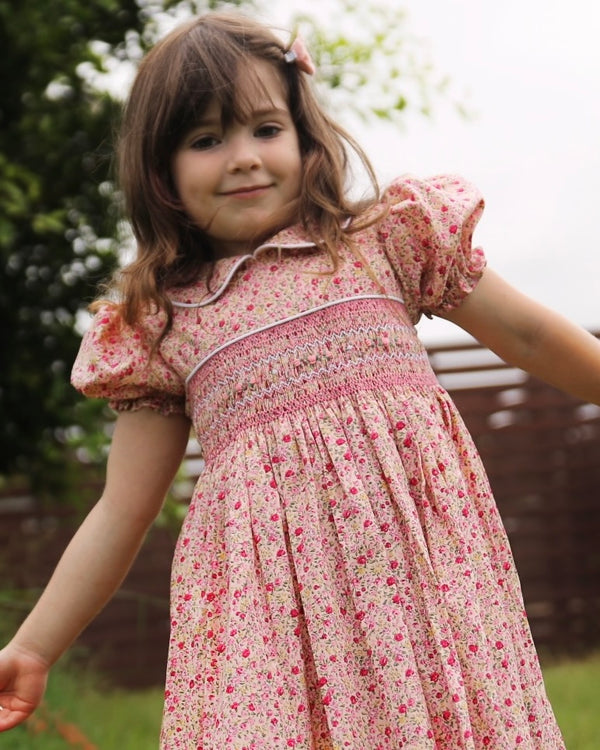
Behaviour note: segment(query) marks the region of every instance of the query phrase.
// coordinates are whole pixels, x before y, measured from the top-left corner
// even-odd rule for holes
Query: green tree
[[[94,71],[100,74],[117,61],[136,61],[161,30],[158,21],[165,13],[180,16],[241,2],[134,0],[0,0],[0,68],[3,77],[0,104],[0,253],[3,269],[0,285],[0,424],[0,476],[26,475],[38,493],[64,483],[74,436],[86,436],[87,446],[102,443],[97,429],[106,415],[102,403],[83,401],[68,383],[68,374],[79,345],[78,316],[95,296],[97,284],[109,275],[117,263],[120,219],[111,175],[112,134],[120,106],[119,97],[93,85]],[[299,14],[290,21],[304,31],[320,68],[320,84],[333,96],[345,92],[348,106],[356,102],[356,93],[380,81],[365,106],[378,116],[389,117],[404,112],[408,101],[423,111],[428,107],[425,93],[437,88],[427,64],[415,52],[419,47],[404,31],[402,12],[390,8],[373,12],[356,26],[363,34],[352,35],[338,22],[328,34],[311,15]],[[338,0],[338,15],[356,19],[362,10],[349,0]],[[376,74],[383,58],[389,60],[383,76]]]
[[[126,31],[140,26],[139,9],[134,0],[53,0],[47,3],[25,0],[19,3],[0,1],[0,67],[3,77],[0,110],[0,251],[4,268],[0,289],[1,339],[2,363],[0,387],[0,474],[25,473],[37,484],[52,483],[64,466],[64,447],[60,433],[77,419],[88,425],[95,409],[85,408],[74,419],[74,410],[79,400],[68,384],[68,370],[78,348],[79,336],[74,328],[78,310],[93,298],[95,283],[114,268],[117,216],[109,187],[111,129],[118,109],[110,96],[92,91],[77,71],[83,62],[100,67],[103,61],[93,51],[90,40],[101,38],[118,54],[123,50]]]

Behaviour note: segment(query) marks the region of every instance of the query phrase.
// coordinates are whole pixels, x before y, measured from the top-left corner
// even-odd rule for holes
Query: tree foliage
[[[2,368],[0,386],[0,474],[25,473],[40,482],[52,480],[53,469],[60,473],[64,460],[63,431],[77,420],[89,425],[96,409],[86,407],[74,415],[79,399],[67,381],[69,370],[80,341],[75,326],[78,311],[93,298],[95,284],[114,268],[118,217],[110,193],[111,133],[118,106],[108,95],[92,91],[77,71],[84,62],[100,67],[102,62],[89,43],[99,37],[118,52],[129,29],[140,27],[139,9],[134,0],[52,0],[49,4],[28,0],[17,3],[0,0],[0,67],[3,77],[0,111],[0,248],[3,270],[0,292]]]
[[[375,118],[401,123],[409,110],[428,116],[431,112],[433,98],[442,93],[447,93],[449,82],[447,77],[438,75],[429,57],[423,41],[410,33],[405,8],[391,3],[375,4],[352,0],[338,0],[330,6],[331,20],[325,22],[322,13],[318,17],[304,12],[295,14],[291,24],[302,33],[315,60],[318,73],[318,81],[327,105],[336,116],[352,114],[364,120]]]
[[[112,136],[120,105],[119,98],[92,84],[94,70],[99,76],[111,61],[136,60],[157,35],[156,19],[166,12],[178,16],[241,3],[174,0],[0,0],[0,68],[3,77],[0,104],[0,250],[3,272],[0,283],[1,346],[0,393],[0,476],[26,474],[36,489],[51,489],[63,478],[74,437],[87,435],[87,447],[102,443],[97,431],[104,405],[82,400],[69,384],[68,375],[81,339],[76,320],[95,295],[98,283],[109,275],[117,263],[120,219],[112,181]],[[367,105],[380,116],[402,111],[416,96],[404,90],[412,47],[406,47],[404,71],[389,60],[398,58],[397,29],[402,16],[395,10],[370,16],[378,20],[366,36],[353,38],[339,23],[335,35],[327,34],[314,18],[303,13],[295,21],[305,32],[321,68],[320,81],[333,94],[345,91],[353,102],[355,93],[373,83],[373,73],[384,59],[389,63],[379,81],[380,98]],[[412,80],[427,81],[426,64],[415,64]],[[341,14],[360,12],[349,0],[339,0]]]

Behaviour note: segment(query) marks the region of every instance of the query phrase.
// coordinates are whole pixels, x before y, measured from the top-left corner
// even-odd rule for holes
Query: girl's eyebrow
[[[205,126],[211,126],[220,125],[221,121],[221,118],[216,116],[212,117],[203,116],[198,119],[194,125],[192,129]]]
[[[260,117],[272,115],[281,116],[289,116],[289,112],[286,108],[276,107],[266,107],[251,111],[252,115]]]
[[[285,108],[268,106],[253,110],[249,114],[250,118],[259,118],[272,116],[285,117],[289,117],[290,115],[289,111]],[[220,125],[222,121],[220,115],[201,116],[194,127],[215,126]]]

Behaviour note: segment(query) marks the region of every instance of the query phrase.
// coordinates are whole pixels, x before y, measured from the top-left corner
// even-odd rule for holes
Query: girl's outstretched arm
[[[0,731],[9,729],[21,722],[35,709],[43,697],[48,670],[106,603],[122,582],[138,551],[149,527],[157,515],[183,456],[189,435],[189,421],[183,416],[163,416],[148,409],[123,413],[118,417],[107,466],[106,485],[101,497],[73,537],[39,601],[11,641],[0,653]]]
[[[600,404],[600,341],[580,327],[572,323],[559,314],[529,298],[512,287],[492,270],[486,269],[477,285],[460,306],[442,316],[463,328],[508,363],[516,366],[570,394],[587,401]]]

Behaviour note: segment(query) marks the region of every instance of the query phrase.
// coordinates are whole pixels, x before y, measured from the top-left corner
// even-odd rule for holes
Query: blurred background
[[[6,638],[34,601],[79,519],[99,492],[113,418],[102,402],[82,400],[67,380],[98,285],[132,249],[127,225],[122,219],[112,169],[112,136],[137,63],[151,44],[181,20],[208,9],[239,9],[276,27],[285,41],[298,29],[307,41],[319,69],[314,81],[325,104],[367,150],[383,185],[404,172],[423,176],[456,171],[480,186],[488,206],[475,236],[492,266],[514,285],[594,332],[600,331],[600,258],[598,242],[600,96],[600,6],[590,0],[483,3],[473,0],[387,0],[372,4],[341,0],[283,0],[277,3],[133,0],[0,0],[0,259],[0,423],[0,635]],[[435,370],[457,402],[484,458],[518,563],[535,638],[543,653],[546,678],[570,750],[597,749],[600,622],[600,410],[566,397],[500,362],[447,322],[425,320],[418,325]],[[46,706],[26,728],[2,737],[2,748],[138,748],[155,746],[168,630],[168,575],[171,552],[192,483],[203,463],[194,441],[161,519],[119,595],[81,640],[54,677]],[[358,172],[351,189],[359,195],[366,184]]]

